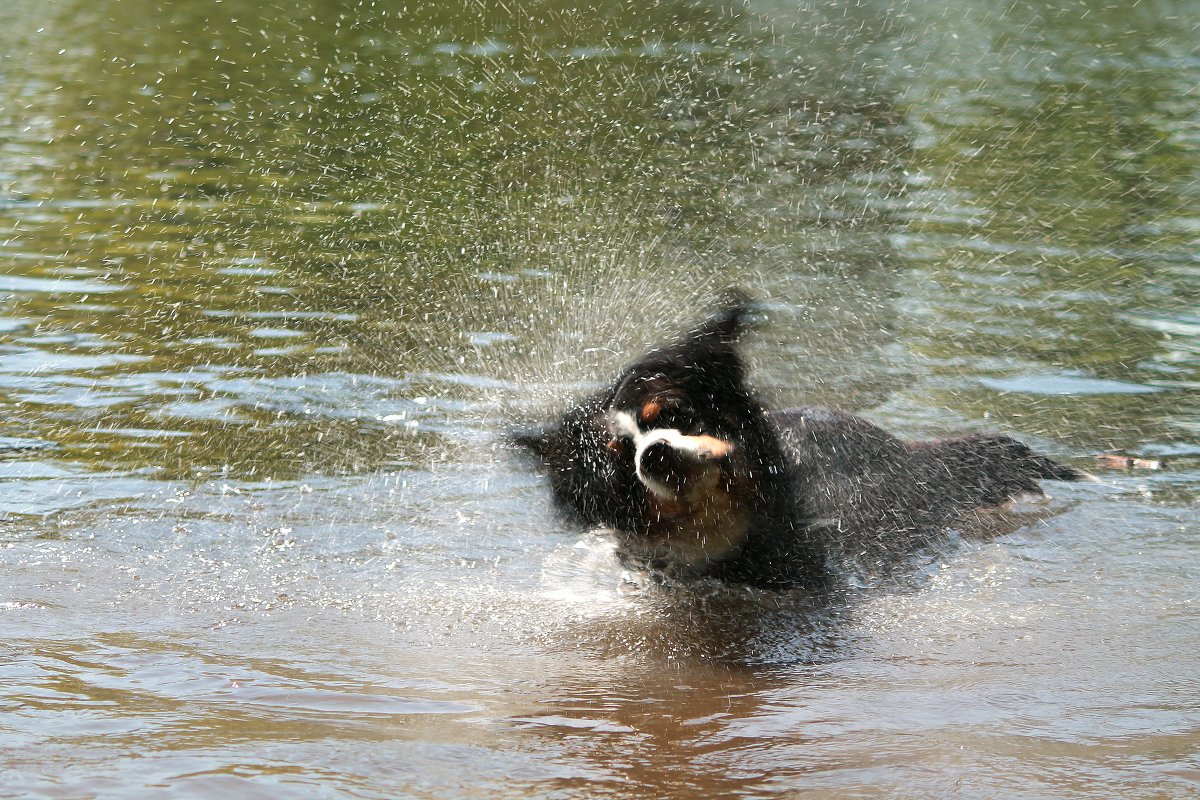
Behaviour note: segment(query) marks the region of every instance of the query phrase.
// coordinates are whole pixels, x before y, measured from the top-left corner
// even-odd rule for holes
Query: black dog
[[[830,566],[839,556],[882,549],[911,550],[976,509],[1001,505],[1018,493],[1040,493],[1039,479],[1081,480],[1086,474],[1033,453],[1023,444],[1005,436],[974,435],[945,441],[906,442],[853,415],[817,407],[766,412],[745,383],[745,369],[734,344],[747,325],[748,302],[736,295],[723,310],[673,344],[651,351],[626,368],[611,387],[571,407],[552,428],[516,438],[545,464],[558,507],[583,523],[604,525],[618,532],[621,559],[668,577],[710,576],[766,588],[826,588],[830,581]]]

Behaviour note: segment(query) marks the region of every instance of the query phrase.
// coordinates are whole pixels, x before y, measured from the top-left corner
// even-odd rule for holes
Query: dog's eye
[[[625,439],[614,437],[606,442],[606,448],[611,452],[619,456],[624,456],[628,454],[629,450],[629,442]]]

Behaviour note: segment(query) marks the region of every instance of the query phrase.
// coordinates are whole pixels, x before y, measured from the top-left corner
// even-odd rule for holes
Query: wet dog
[[[535,454],[546,471],[558,507],[580,523],[610,527],[617,535],[621,560],[672,580],[706,576],[767,588],[828,588],[832,564],[850,553],[910,551],[977,510],[1001,505],[1018,494],[1041,494],[1040,480],[1081,480],[1086,474],[1036,454],[1020,442],[1005,436],[975,435],[940,441],[905,442],[857,416],[818,407],[767,412],[748,386],[737,342],[747,325],[751,308],[742,296],[733,296],[719,312],[671,344],[652,350],[625,368],[610,387],[573,405],[549,428],[517,436],[517,442]]]

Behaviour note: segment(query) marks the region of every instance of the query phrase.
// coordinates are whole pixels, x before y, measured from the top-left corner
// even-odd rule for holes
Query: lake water
[[[1198,6],[1188,2],[744,2],[334,2],[298,4],[8,0],[0,10],[0,780],[1,797],[540,798],[628,797],[1189,798],[1200,795],[1200,62]],[[549,414],[652,343],[688,325],[730,284],[753,291],[770,322],[746,344],[756,383],[772,403],[836,403],[913,438],[977,430],[1005,431],[1101,477],[1096,484],[1054,486],[1049,504],[1019,507],[992,537],[955,539],[899,576],[863,583],[827,608],[801,598],[710,587],[691,592],[641,588],[621,573],[603,531],[575,531],[554,517],[542,482],[500,446],[505,431]],[[1127,471],[1096,465],[1107,450],[1152,462]]]

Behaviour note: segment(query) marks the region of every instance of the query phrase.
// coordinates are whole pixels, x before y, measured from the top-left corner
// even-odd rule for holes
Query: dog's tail
[[[1061,464],[1048,458],[1030,452],[1031,461],[1037,472],[1038,478],[1046,480],[1053,480],[1073,482],[1094,481],[1099,480],[1093,475],[1083,470],[1067,465]]]
[[[910,446],[915,457],[910,465],[923,483],[946,487],[946,499],[962,507],[989,507],[1002,505],[1010,499],[1024,495],[1042,495],[1042,480],[1071,481],[1088,481],[1096,478],[1081,470],[1058,462],[1036,453],[1024,444],[1008,436],[978,434],[948,441],[918,443]]]
[[[970,471],[977,476],[978,486],[988,497],[988,504],[1025,493],[1041,494],[1040,480],[1068,481],[1073,482],[1095,480],[1093,476],[1072,466],[1066,465],[1034,452],[1025,444],[1007,436],[983,434],[965,437],[950,444],[964,464],[970,464]]]

